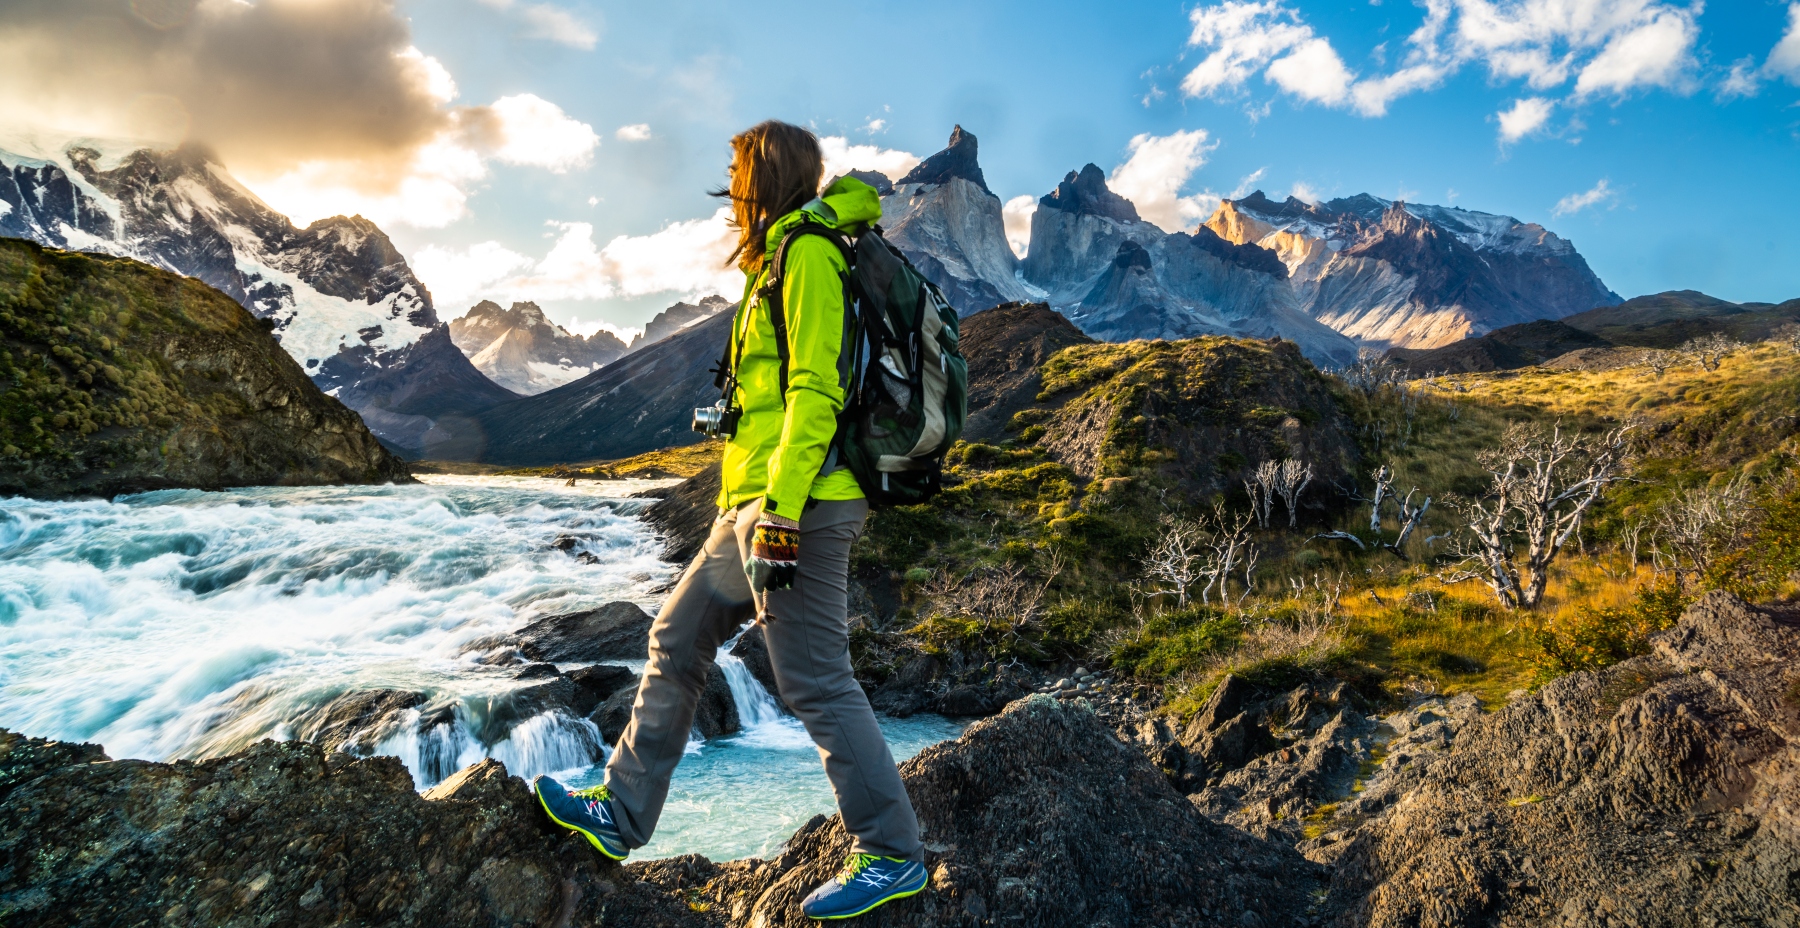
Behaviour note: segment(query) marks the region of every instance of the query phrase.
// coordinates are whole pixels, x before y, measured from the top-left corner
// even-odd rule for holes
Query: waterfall
[[[747,746],[791,749],[811,746],[811,740],[798,720],[784,712],[781,705],[751,673],[742,660],[729,652],[740,636],[741,632],[722,645],[716,657],[716,662],[725,676],[738,712],[741,726],[740,737]]]

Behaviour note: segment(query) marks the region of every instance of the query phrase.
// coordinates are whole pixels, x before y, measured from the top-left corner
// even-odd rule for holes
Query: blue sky
[[[1325,198],[1361,192],[1510,214],[1571,238],[1606,282],[1622,296],[1689,287],[1738,301],[1800,297],[1800,93],[1789,78],[1767,69],[1753,94],[1721,95],[1739,61],[1762,68],[1789,25],[1788,4],[1749,0],[1711,4],[1691,16],[1696,31],[1683,64],[1630,85],[1575,97],[1581,67],[1606,48],[1576,54],[1567,81],[1535,89],[1473,57],[1429,89],[1391,99],[1383,116],[1291,94],[1256,67],[1243,83],[1197,97],[1182,92],[1183,79],[1218,48],[1189,44],[1196,7],[1157,2],[724,3],[675,0],[650,4],[559,4],[596,34],[591,50],[536,38],[521,12],[471,0],[438,0],[407,5],[417,47],[445,63],[468,99],[527,92],[542,95],[602,134],[590,166],[561,175],[522,169],[500,171],[469,200],[470,217],[445,229],[396,231],[406,246],[462,246],[494,239],[530,256],[545,252],[546,219],[591,221],[597,242],[711,214],[715,206],[703,193],[721,178],[728,134],[763,117],[811,124],[821,134],[926,155],[940,147],[954,122],[978,134],[988,183],[1004,199],[1047,192],[1064,172],[1092,160],[1109,171],[1127,160],[1132,137],[1205,129],[1210,150],[1180,190],[1229,195],[1247,184],[1280,197],[1296,187]],[[1296,3],[1266,21],[1308,28],[1360,76],[1393,73],[1428,10],[1400,0],[1380,3]],[[664,300],[563,301],[555,316],[602,314],[631,326]],[[1542,128],[1508,143],[1496,117],[1524,97],[1554,102]],[[1558,201],[1592,191],[1607,184],[1590,205],[1557,216]],[[648,124],[649,142],[619,142],[616,126]],[[1553,60],[1570,50],[1547,31]]]
[[[880,2],[496,0],[197,0],[193,16],[144,31],[140,47],[174,43],[193,56],[192,74],[126,67],[73,27],[64,63],[49,58],[57,16],[127,16],[125,0],[21,0],[10,15],[53,22],[49,34],[16,30],[12,66],[0,61],[0,122],[102,110],[103,97],[131,116],[81,123],[88,134],[173,110],[180,131],[208,142],[252,189],[299,220],[359,210],[384,225],[453,317],[479,297],[539,299],[559,322],[636,327],[675,298],[730,286],[712,264],[723,230],[706,190],[722,181],[730,134],[765,117],[799,122],[889,165],[938,150],[955,122],[978,135],[989,184],[1005,201],[1044,194],[1068,171],[1094,161],[1167,226],[1193,225],[1222,197],[1252,190],[1326,198],[1363,192],[1514,215],[1568,237],[1621,296],[1690,287],[1740,302],[1800,297],[1800,0],[1458,0],[1146,2]],[[290,62],[231,73],[231,55],[193,53],[196,47],[245,48],[259,30]],[[315,64],[323,53],[351,62],[366,45],[365,77],[348,90]],[[225,100],[205,88],[262,83],[275,104],[247,90]],[[367,125],[366,112],[392,112],[394,131]],[[370,101],[346,116],[343,100]]]

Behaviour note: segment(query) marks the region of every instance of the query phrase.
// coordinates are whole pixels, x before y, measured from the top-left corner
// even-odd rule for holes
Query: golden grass
[[[593,479],[619,479],[634,478],[691,477],[720,460],[723,443],[716,440],[703,440],[696,443],[661,449],[626,458],[494,471],[500,474],[514,476],[578,477]]]

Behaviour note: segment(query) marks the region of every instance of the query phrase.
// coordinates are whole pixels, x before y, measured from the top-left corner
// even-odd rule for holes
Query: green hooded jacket
[[[728,510],[756,497],[765,497],[765,510],[798,521],[808,499],[834,500],[861,499],[864,495],[851,472],[843,468],[820,474],[850,385],[851,341],[855,323],[845,304],[847,264],[837,247],[820,236],[796,238],[788,250],[782,299],[789,343],[789,370],[785,398],[780,388],[779,359],[771,314],[762,300],[751,301],[767,273],[767,265],[748,282],[733,325],[729,356],[737,358],[735,403],[742,411],[735,436],[724,446],[719,506]],[[767,232],[766,253],[771,263],[785,233],[803,222],[812,221],[853,234],[880,218],[882,208],[875,188],[846,176],[801,208],[778,219]]]

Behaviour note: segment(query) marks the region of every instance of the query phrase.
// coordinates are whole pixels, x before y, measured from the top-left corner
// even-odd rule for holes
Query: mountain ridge
[[[190,144],[168,150],[137,149],[112,162],[91,146],[68,147],[58,161],[0,151],[0,235],[13,235],[49,246],[128,257],[203,281],[272,323],[272,333],[316,382],[354,408],[386,443],[414,456],[424,451],[419,441],[437,418],[462,416],[517,395],[487,380],[459,352],[438,350],[451,341],[426,289],[385,234],[366,218],[334,216],[300,229],[235,180],[206,147]],[[396,394],[412,398],[404,410],[383,405]],[[459,388],[436,393],[422,386],[428,382],[453,383]],[[418,388],[396,382],[417,379]]]

